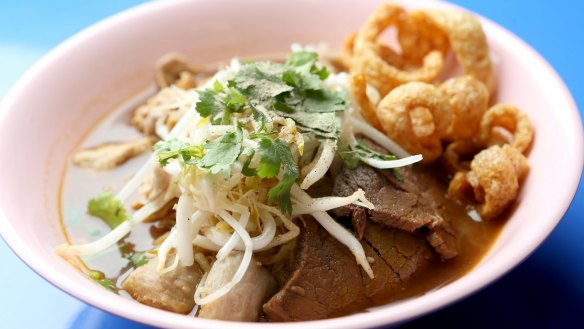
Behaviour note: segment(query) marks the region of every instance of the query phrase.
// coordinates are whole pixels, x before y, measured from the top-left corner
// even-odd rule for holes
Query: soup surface
[[[527,151],[534,135],[529,117],[512,104],[496,104],[496,84],[487,41],[479,21],[467,12],[424,10],[411,11],[386,3],[373,13],[358,32],[348,36],[340,56],[329,56],[325,51],[294,45],[285,60],[263,61],[241,61],[234,59],[214,70],[191,67],[186,59],[175,53],[164,56],[155,65],[156,88],[149,89],[124,104],[96,126],[72,158],[77,167],[69,166],[62,183],[62,219],[71,243],[57,247],[57,251],[107,289],[153,307],[203,318],[238,321],[307,321],[342,316],[422,294],[452,282],[477,265],[493,244],[528,172]],[[396,27],[389,45],[381,37],[387,27]]]
[[[435,256],[424,269],[415,273],[411,279],[403,282],[403,289],[375,300],[369,307],[382,305],[392,301],[417,296],[430,290],[438,288],[460,277],[475,266],[487,252],[497,236],[504,222],[504,218],[494,221],[475,221],[467,214],[468,208],[446,197],[447,182],[442,172],[437,168],[419,166],[427,178],[426,184],[430,185],[430,194],[441,203],[439,208],[442,215],[451,222],[459,254],[445,261]],[[147,153],[130,160],[125,164],[107,172],[98,172],[81,168],[70,163],[62,181],[62,224],[71,244],[81,244],[93,241],[107,234],[111,229],[101,219],[86,215],[87,201],[101,191],[118,190],[133,176],[151,154]],[[96,255],[82,257],[83,262],[89,271],[98,271],[111,280],[117,293],[132,298],[123,288],[122,283],[135,268],[130,256],[136,253],[150,253],[155,247],[152,242],[171,228],[155,222],[139,224],[116,246]],[[132,112],[153,93],[153,88],[149,88],[115,110],[101,122],[95,128],[81,144],[80,149],[109,142],[127,140],[141,136],[134,127],[128,125]],[[320,189],[330,191],[335,183],[329,178],[320,183]]]

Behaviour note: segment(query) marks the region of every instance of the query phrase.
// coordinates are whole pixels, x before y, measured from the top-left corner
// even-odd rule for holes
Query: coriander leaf
[[[257,175],[261,178],[272,178],[278,175],[282,162],[279,154],[272,139],[268,138],[263,138],[260,142],[258,151],[261,157],[260,163],[257,168]]]
[[[311,80],[315,78],[315,76],[319,80],[325,80],[329,75],[329,73],[325,66],[319,68],[317,65],[318,59],[318,54],[314,52],[300,51],[301,52],[296,52],[289,56],[286,62],[286,65],[295,67],[297,72],[301,73],[303,77]],[[319,85],[315,88],[307,88],[310,89],[318,89]]]
[[[337,152],[342,160],[346,167],[350,169],[355,169],[358,165],[361,160],[361,159],[357,154],[357,153],[351,150],[348,145],[346,145],[341,139],[337,139]]]
[[[362,143],[361,142],[357,142],[354,146],[354,147],[356,151],[359,155],[360,156],[364,158],[371,158],[380,160],[387,161],[397,160],[397,157],[394,155],[386,154],[375,151],[371,149]]]
[[[238,112],[234,110],[236,109],[241,110],[244,106],[248,104],[248,100],[241,92],[234,88],[230,88],[229,90],[229,94],[227,96],[225,100],[225,104],[235,112]]]
[[[282,80],[288,85],[296,88],[300,88],[302,84],[302,78],[299,73],[292,70],[287,70],[289,71],[284,72],[282,76]]]
[[[173,139],[166,141],[162,140],[156,143],[153,147],[155,153],[161,166],[163,167],[167,165],[170,159],[176,159],[181,158],[184,163],[190,163],[192,159],[200,159],[203,155],[203,146],[192,145],[177,139]]]
[[[309,90],[303,91],[302,95],[295,93],[286,94],[286,97],[278,97],[278,102],[282,102],[293,110],[287,110],[289,111],[280,110],[285,107],[281,105],[277,108],[275,103],[274,106],[278,110],[285,112],[306,112],[317,113],[338,112],[343,111],[348,107],[348,103],[346,99],[346,93],[342,92],[335,92],[322,89],[317,90]]]
[[[217,92],[211,89],[206,89],[199,92],[199,100],[196,104],[196,109],[199,114],[203,117],[207,117],[209,116],[213,117],[220,113],[224,110],[225,106],[216,98]]]
[[[393,175],[398,181],[403,182],[404,180],[403,173],[404,175],[405,168],[403,167],[399,167],[397,168],[391,168],[391,171]]]
[[[230,166],[237,160],[242,149],[243,134],[240,127],[236,127],[235,131],[226,134],[219,139],[208,142],[204,145],[205,153],[201,161],[202,167],[209,169],[212,174],[216,174],[222,171],[227,178],[230,173]]]
[[[225,88],[224,87],[218,80],[215,80],[214,84],[213,85],[213,91],[217,93],[223,92]]]
[[[311,65],[315,64],[318,60],[318,54],[314,52],[304,51],[293,52],[286,60],[286,65],[298,67],[298,66]]]
[[[397,156],[383,153],[381,153],[371,149],[359,141],[353,146],[355,150],[354,152],[356,156],[362,161],[363,159],[368,158],[386,161],[390,161],[397,160]],[[403,175],[404,167],[399,167],[397,168],[391,168],[391,172],[396,179],[403,182]]]
[[[268,138],[274,135],[277,135],[279,131],[275,130],[271,130],[273,131],[257,132],[249,134],[249,139]]]
[[[381,153],[373,150],[368,147],[362,143],[358,142],[353,145],[353,150],[351,149],[339,139],[337,143],[337,151],[346,166],[350,169],[355,169],[361,161],[367,158],[388,161],[396,160],[397,156]],[[400,181],[403,181],[403,168],[392,168],[391,171],[394,176]]]
[[[223,100],[225,107],[223,113],[222,124],[229,124],[231,120],[231,114],[234,112],[243,112],[248,104],[248,99],[239,91],[235,88],[229,88],[229,89]]]
[[[306,67],[304,68],[298,68],[295,70],[289,70],[284,73],[282,77],[283,81],[290,86],[295,87],[298,91],[309,90],[315,90],[321,88],[321,80],[319,76],[312,73],[310,67]]]
[[[249,105],[252,112],[252,116],[255,121],[260,123],[260,127],[256,131],[260,132],[266,129],[266,124],[267,120],[266,113],[262,110],[266,109],[264,107],[258,108],[260,107],[254,106],[250,101]]]
[[[288,113],[292,113],[296,111],[293,107],[284,102],[279,101],[275,101],[273,104],[274,109],[275,109],[282,112]]]
[[[102,286],[104,288],[112,292],[117,293],[117,289],[111,280],[105,277],[105,276],[102,272],[96,271],[90,271],[88,275],[90,279],[91,279]]]
[[[122,223],[129,217],[123,204],[115,198],[111,191],[100,193],[97,197],[96,197],[89,200],[87,206],[87,211],[90,215],[95,216],[100,218],[113,229]]]
[[[312,73],[318,76],[321,80],[325,80],[330,74],[326,67],[316,68],[318,67],[314,66],[311,69],[311,73]]]
[[[302,105],[302,110],[306,112],[316,112],[320,113],[329,112],[337,112],[346,110],[348,106],[346,99],[346,94],[341,92],[335,92],[321,89],[319,90],[310,90],[306,92],[306,98]]]
[[[281,116],[293,119],[301,132],[306,133],[310,133],[318,137],[332,139],[338,138],[339,130],[337,119],[335,113],[320,113],[298,112],[290,113],[278,112]]]
[[[274,97],[283,93],[293,90],[293,88],[285,83],[281,77],[284,71],[284,66],[280,64],[275,64],[267,62],[260,62],[243,65],[237,73],[234,79],[237,86],[248,98],[252,98],[262,103],[270,101]]]
[[[297,91],[321,89],[321,75],[327,77],[328,73],[325,68],[320,69],[315,66],[318,60],[318,56],[315,52],[299,51],[301,52],[296,52],[289,56],[285,65],[291,68],[283,74],[283,80],[289,85],[295,87]]]
[[[149,259],[144,253],[133,253],[127,257],[133,264],[135,267],[139,267],[144,265],[148,263]]]
[[[258,152],[261,156],[260,163],[257,169],[258,176],[262,178],[272,178],[278,175],[281,165],[283,168],[283,173],[278,183],[268,191],[268,203],[272,203],[275,198],[278,198],[280,208],[283,213],[291,214],[292,210],[292,204],[290,196],[290,191],[293,184],[299,176],[299,170],[297,165],[294,161],[288,144],[283,139],[275,139],[263,138],[259,144]]]
[[[253,149],[244,149],[246,150],[242,151],[242,155],[246,154],[247,158],[243,165],[241,172],[244,175],[248,177],[252,177],[257,175],[257,170],[253,168],[250,168],[250,164],[255,152]]]

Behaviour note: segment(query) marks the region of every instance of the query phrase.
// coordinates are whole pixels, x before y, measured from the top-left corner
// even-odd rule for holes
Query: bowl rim
[[[331,319],[302,322],[302,325],[315,328],[351,328],[358,326],[374,327],[413,319],[451,304],[482,289],[515,268],[535,250],[559,223],[574,197],[581,177],[584,160],[584,138],[580,116],[575,103],[568,89],[558,74],[540,54],[516,35],[494,22],[474,12],[472,13],[481,20],[484,27],[489,30],[489,37],[498,40],[505,40],[504,44],[513,44],[515,52],[524,54],[526,61],[535,63],[551,84],[555,85],[568,106],[566,110],[572,119],[575,135],[579,137],[575,144],[574,156],[576,160],[567,170],[572,170],[578,179],[571,180],[565,187],[567,197],[556,204],[555,218],[549,220],[544,228],[525,239],[520,249],[514,252],[500,255],[496,264],[485,268],[481,271],[466,275],[449,284],[453,289],[439,289],[418,299],[414,308],[407,300],[392,303],[391,307],[394,314],[390,314],[385,310],[367,312]],[[46,266],[44,261],[20,238],[1,208],[0,211],[0,235],[16,255],[35,272],[59,289],[83,302],[110,313],[146,324],[168,327],[182,327],[215,328],[224,326],[236,328],[256,328],[261,325],[282,328],[295,328],[299,323],[248,323],[192,318],[152,308],[120,297],[121,304],[110,303],[109,295],[102,294],[96,295],[70,284],[66,277],[59,276],[57,272]],[[110,29],[121,23],[160,9],[179,5],[190,0],[168,0],[163,2],[147,2],[117,13],[88,27],[69,38],[45,55],[28,70],[6,94],[0,106],[0,122],[4,120],[5,115],[18,100],[35,78],[61,56],[85,40]],[[453,4],[426,0],[418,0],[418,3],[443,8],[453,8],[468,11],[464,8]],[[127,309],[119,307],[129,305]]]

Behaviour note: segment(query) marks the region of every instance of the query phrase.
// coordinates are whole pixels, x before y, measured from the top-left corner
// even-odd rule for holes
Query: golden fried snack
[[[447,80],[439,86],[440,91],[444,93],[449,99],[453,115],[452,123],[447,133],[446,139],[451,141],[469,139],[476,135],[480,125],[481,119],[488,107],[489,93],[485,85],[475,78],[469,75],[453,78]]]
[[[458,171],[451,180],[449,184],[447,193],[450,198],[462,201],[471,202],[474,200],[484,200],[484,194],[480,195],[476,195],[472,185],[469,182],[466,177],[467,171]],[[480,190],[475,191],[480,194]]]
[[[409,152],[413,154],[422,154],[424,158],[423,162],[428,163],[432,162],[438,158],[442,152],[441,138],[445,135],[451,123],[452,115],[448,99],[438,88],[431,84],[420,82],[410,82],[394,89],[381,100],[376,109],[377,116],[384,132],[391,138]]]
[[[404,62],[401,56],[389,47],[384,45],[380,43],[377,43],[375,50],[379,55],[381,59],[382,59],[389,64],[394,67],[401,69],[404,67]]]
[[[483,146],[477,143],[473,140],[458,140],[448,144],[445,149],[442,156],[442,164],[449,173],[462,172],[470,170],[470,161],[477,153],[483,149]]]
[[[371,103],[366,93],[367,84],[365,79],[365,75],[361,73],[352,73],[350,76],[351,90],[351,94],[354,101],[358,104],[362,114],[365,119],[374,127],[379,130],[383,130],[376,114],[375,107]]]
[[[471,14],[459,11],[421,10],[411,12],[407,17],[414,18],[415,22],[423,22],[423,28],[418,28],[424,31],[432,31],[431,25],[434,25],[448,36],[449,43],[464,73],[473,76],[485,84],[489,91],[490,96],[494,94],[496,88],[492,65],[490,60],[488,44],[483,30],[479,21]],[[414,38],[414,41],[419,43],[422,48],[419,52],[425,51],[432,46],[442,50],[442,41],[423,41]],[[416,46],[415,42],[411,45],[404,41],[405,37],[402,37],[402,42],[408,52],[412,52]],[[426,32],[427,37],[435,38],[437,34],[439,39],[439,34]],[[420,39],[426,39],[421,36]],[[414,54],[410,56],[415,58]]]
[[[368,82],[378,90],[381,96],[385,95],[394,88],[405,83],[414,81],[431,82],[439,75],[443,67],[443,61],[442,54],[438,52],[432,52],[425,57],[423,67],[414,71],[405,71],[390,65],[381,58],[377,52],[372,47],[364,50],[355,57],[354,66],[356,71],[362,72],[366,74]]]
[[[355,44],[356,33],[351,33],[345,40],[342,47],[341,51],[340,60],[343,65],[348,68],[352,67],[351,66],[354,53],[354,42]]]
[[[515,106],[507,104],[497,104],[487,110],[484,114],[480,123],[480,138],[486,145],[490,145],[508,143],[516,148],[523,154],[530,144],[533,138],[533,128],[529,117]],[[512,134],[510,141],[506,140],[505,131]],[[505,130],[502,133],[501,128]]]
[[[353,50],[354,54],[351,65],[352,71],[357,71],[362,72],[366,75],[367,81],[379,91],[381,96],[385,96],[390,90],[402,84],[413,81],[417,81],[430,82],[436,79],[441,72],[444,65],[443,53],[436,51],[432,51],[425,56],[422,62],[422,67],[412,71],[403,70],[385,61],[377,42],[378,37],[382,34],[385,29],[391,26],[398,26],[405,13],[402,8],[394,5],[384,4],[374,13],[359,31],[355,37]],[[385,57],[388,56],[386,51]]]
[[[482,151],[475,156],[470,165],[471,169],[469,172],[458,172],[450,183],[448,193],[452,197],[462,199],[470,197],[472,201],[478,203],[478,212],[483,219],[491,219],[496,217],[502,213],[518,195],[520,181],[522,180],[529,170],[529,166],[526,157],[514,147],[509,145],[498,146],[494,145]]]
[[[417,66],[421,65],[425,56],[432,51],[437,50],[444,54],[448,53],[449,47],[448,35],[428,18],[426,14],[420,11],[412,11],[403,17],[398,26],[398,39],[401,49],[404,62],[409,65]]]
[[[391,48],[379,42],[375,43],[375,50],[384,61],[395,67],[400,69],[404,67],[404,62],[402,57]],[[355,39],[357,34],[353,32],[345,41],[341,53],[341,61],[347,68],[351,67],[353,56]]]

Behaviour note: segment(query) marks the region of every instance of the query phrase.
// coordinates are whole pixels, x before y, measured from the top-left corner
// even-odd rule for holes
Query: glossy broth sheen
[[[489,222],[477,222],[472,220],[467,214],[463,207],[448,199],[445,199],[443,211],[444,216],[449,219],[456,236],[459,255],[446,261],[435,260],[427,270],[419,271],[414,275],[413,279],[405,283],[405,288],[401,294],[395,296],[392,300],[395,300],[420,295],[428,291],[444,285],[457,279],[462,276],[474,267],[488,251],[496,239],[502,227],[504,220],[497,220]],[[442,190],[446,194],[445,185]]]

